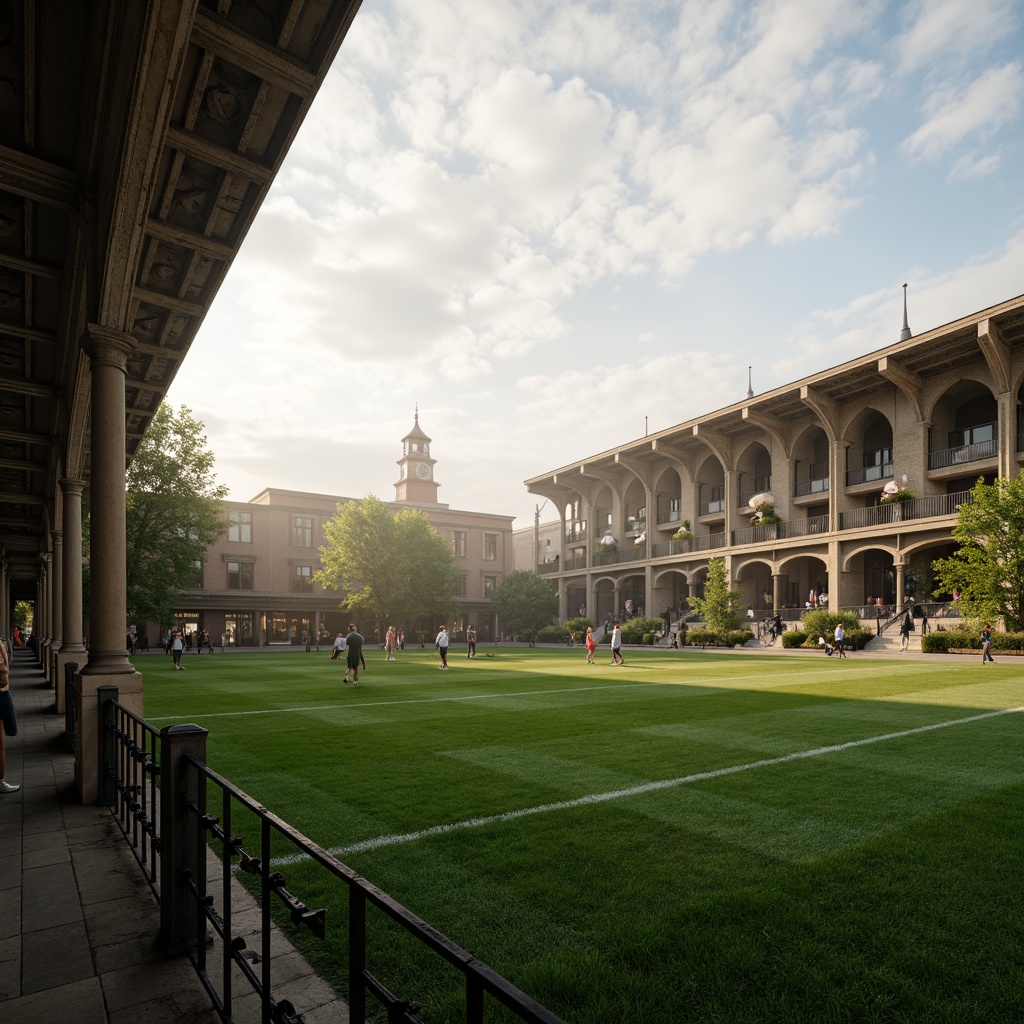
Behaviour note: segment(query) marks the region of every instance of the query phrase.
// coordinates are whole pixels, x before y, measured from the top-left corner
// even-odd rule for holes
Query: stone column
[[[99,794],[99,713],[98,688],[107,684],[118,687],[120,704],[142,717],[142,676],[134,671],[125,646],[126,608],[125,383],[127,362],[135,344],[128,334],[97,325],[90,325],[81,343],[91,362],[91,412],[90,639],[88,661],[75,678],[75,707],[76,729],[75,779],[77,792],[83,804],[95,803]]]
[[[782,600],[783,574],[778,573],[772,573],[772,587],[773,611],[777,611],[781,608]]]
[[[51,643],[49,660],[47,666],[47,677],[52,684],[56,684],[57,658],[62,644],[63,624],[63,541],[61,531],[51,531],[52,551],[52,560],[51,573],[52,577],[51,600]]]
[[[904,596],[905,580],[905,563],[896,563],[894,566],[896,577],[895,610],[899,611],[903,606],[905,598]]]
[[[1016,396],[1011,392],[997,395],[998,464],[998,477],[1008,480],[1016,475],[1017,408]]]
[[[60,483],[64,502],[63,524],[64,528],[63,571],[62,642],[56,660],[56,673],[54,681],[56,709],[59,715],[65,713],[64,664],[75,661],[81,668],[85,661],[85,648],[83,642],[82,534],[82,496],[84,480],[61,479]]]

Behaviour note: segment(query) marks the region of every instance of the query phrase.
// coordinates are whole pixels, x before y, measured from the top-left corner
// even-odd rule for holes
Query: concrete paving
[[[188,959],[166,959],[158,947],[159,905],[108,809],[78,804],[74,789],[74,761],[64,736],[63,717],[54,713],[52,691],[31,652],[17,649],[12,666],[12,687],[19,726],[17,737],[8,739],[6,781],[22,785],[17,793],[0,794],[0,1019],[28,1024],[215,1024],[219,1018]],[[348,1021],[347,1007],[275,928],[273,971],[276,999],[288,998],[309,1024]],[[234,1019],[241,1024],[260,1021],[260,1002],[243,979],[234,984]],[[235,921],[250,919],[255,937],[248,945],[258,947],[259,909],[240,886],[235,885]]]

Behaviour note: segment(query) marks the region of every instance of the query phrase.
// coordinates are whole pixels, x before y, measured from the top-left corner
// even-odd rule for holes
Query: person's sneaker
[[[20,785],[8,783],[6,780],[0,779],[0,793],[11,793],[20,790]]]

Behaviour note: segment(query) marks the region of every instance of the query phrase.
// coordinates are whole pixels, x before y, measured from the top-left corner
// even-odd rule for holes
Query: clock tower
[[[402,439],[403,455],[399,461],[400,477],[396,484],[396,501],[423,504],[437,504],[437,495],[438,485],[433,478],[434,459],[430,457],[430,439],[419,426],[417,405],[414,425],[407,435]]]

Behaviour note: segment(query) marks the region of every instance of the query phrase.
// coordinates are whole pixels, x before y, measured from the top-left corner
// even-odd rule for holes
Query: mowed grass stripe
[[[338,856],[408,843],[453,832],[495,824],[512,822],[524,817],[561,811],[633,797],[750,771],[841,752],[863,746],[901,739],[943,729],[966,725],[1024,711],[1024,706],[1011,708],[851,741],[710,770],[678,778],[654,781],[602,793],[594,793],[568,800],[508,811],[493,815],[437,825],[414,832],[383,836],[331,850],[331,855]],[[277,867],[307,859],[303,854],[274,861]]]

